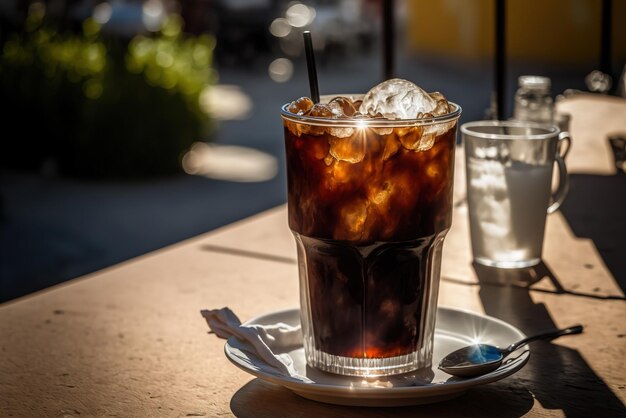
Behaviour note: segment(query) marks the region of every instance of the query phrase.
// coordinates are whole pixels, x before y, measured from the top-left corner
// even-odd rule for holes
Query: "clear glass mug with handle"
[[[568,191],[568,175],[564,159],[571,146],[571,138],[568,132],[560,132],[556,126],[514,121],[477,121],[461,125],[465,152],[467,192],[471,242],[474,261],[480,264],[500,268],[522,268],[536,265],[541,262],[546,216],[559,208]],[[558,167],[558,187],[553,195],[551,189],[554,163]]]

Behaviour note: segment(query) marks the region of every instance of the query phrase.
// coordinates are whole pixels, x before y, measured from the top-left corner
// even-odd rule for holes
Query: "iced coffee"
[[[394,79],[378,85],[363,96],[328,96],[316,104],[305,97],[285,105],[282,110],[287,161],[289,225],[297,242],[300,280],[301,314],[306,358],[309,365],[333,373],[364,376],[398,374],[431,365],[441,254],[444,237],[451,224],[452,188],[457,121],[462,110],[439,93],[427,93],[409,81]]]

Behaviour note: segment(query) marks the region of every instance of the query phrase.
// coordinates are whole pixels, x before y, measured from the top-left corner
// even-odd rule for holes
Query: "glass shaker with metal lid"
[[[552,123],[554,119],[554,104],[551,95],[551,82],[550,78],[541,76],[529,76],[527,75],[518,77],[518,89],[515,94],[514,119],[542,123]]]

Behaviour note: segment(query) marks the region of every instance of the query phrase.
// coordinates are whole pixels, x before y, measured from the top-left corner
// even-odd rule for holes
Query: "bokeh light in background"
[[[273,20],[270,26],[269,30],[272,35],[276,37],[281,38],[287,36],[291,32],[292,28],[287,19],[280,17],[282,18],[277,18]]]
[[[283,16],[275,18],[272,22],[269,28],[269,32],[278,39],[279,45],[282,52],[291,57],[297,57],[301,55],[303,50],[301,36],[302,32],[315,21],[317,13],[315,8],[299,2],[289,2]],[[268,74],[272,80],[279,83],[283,83],[289,81],[293,75],[294,67],[291,59],[282,57],[274,60],[268,65]],[[316,48],[323,43],[323,39],[316,42]]]
[[[185,173],[216,179],[238,182],[263,182],[274,178],[278,172],[278,164],[276,158],[266,153],[248,147],[219,145],[196,142],[184,156],[182,162]]]
[[[148,0],[143,3],[142,11],[143,13],[142,20],[147,30],[154,32],[158,31],[163,23],[165,16],[165,11],[163,3],[161,0]]]
[[[112,7],[108,2],[104,2],[97,5],[94,9],[93,14],[93,18],[97,23],[101,25],[105,25],[110,19],[112,15]]]
[[[316,12],[314,8],[304,5],[305,4],[295,2],[290,5],[286,11],[285,15],[288,23],[292,26],[297,28],[301,28],[306,26],[312,23],[316,16]]]
[[[272,79],[277,82],[286,82],[292,77],[294,69],[293,64],[290,59],[284,58],[279,58],[271,62],[269,66],[269,74]]]
[[[204,112],[219,120],[243,120],[248,118],[253,107],[252,101],[248,95],[242,91],[240,87],[235,85],[214,85],[205,87],[202,91],[199,97],[199,102],[201,107]]]

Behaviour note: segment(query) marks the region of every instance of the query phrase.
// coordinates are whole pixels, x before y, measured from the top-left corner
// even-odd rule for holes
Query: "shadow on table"
[[[357,417],[361,418],[380,417],[434,417],[438,416],[455,417],[480,416],[519,417],[525,414],[532,408],[533,402],[532,394],[518,384],[510,383],[501,387],[490,385],[484,386],[477,390],[473,389],[461,397],[442,403],[401,407],[362,407],[331,405],[313,401],[300,397],[287,389],[258,379],[254,379],[239,389],[231,399],[230,408],[234,415],[240,418],[275,417],[281,416],[298,417]]]
[[[623,241],[626,236],[626,173],[619,173],[612,176],[570,174],[570,187],[567,197],[560,209],[575,235],[592,239],[600,255],[621,289],[626,296],[626,246]]]
[[[548,266],[542,261],[540,264],[531,268],[521,269],[512,269],[508,270],[491,268],[476,264],[473,266],[479,277],[483,277],[482,281],[473,282],[442,276],[440,280],[466,286],[516,287],[536,293],[566,294],[571,296],[601,300],[617,300],[626,301],[626,297],[617,295],[607,295],[592,293],[565,288],[556,278]],[[532,287],[532,285],[543,280],[549,280],[554,289],[548,289],[540,287]]]
[[[511,379],[506,379],[490,386],[516,383],[530,392],[543,408],[551,410],[561,410],[567,417],[590,416],[626,416],[626,408],[601,378],[597,376],[578,351],[559,345],[558,340],[553,343],[543,341],[533,342],[530,360],[526,366]],[[530,296],[528,286],[539,280],[547,278],[552,281],[558,293],[567,293],[549,268],[543,263],[534,268],[505,270],[486,267],[474,264],[480,287],[479,294],[486,314],[502,319],[519,328],[528,335],[539,333],[557,327],[543,303],[535,303]],[[568,327],[575,324],[559,324]],[[583,295],[589,297],[594,295]]]
[[[199,247],[205,251],[231,255],[248,258],[252,258],[260,260],[277,262],[287,264],[297,264],[297,259],[294,257],[287,257],[273,254],[247,250],[239,248],[233,248],[225,246],[209,244],[204,244]]]

